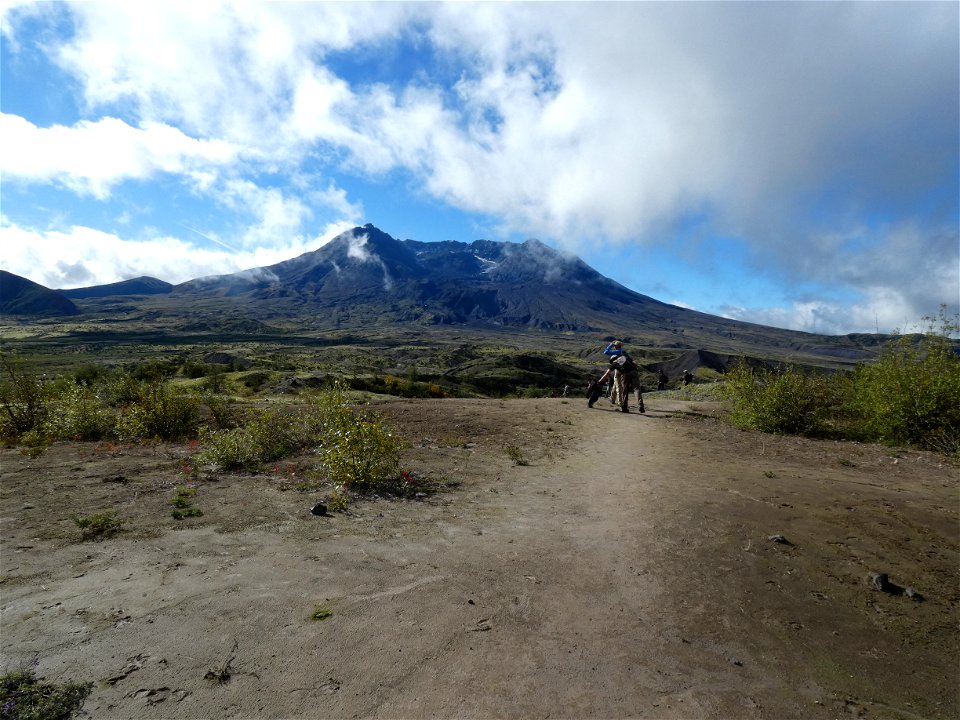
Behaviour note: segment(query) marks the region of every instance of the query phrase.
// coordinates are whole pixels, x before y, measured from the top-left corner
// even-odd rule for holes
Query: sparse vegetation
[[[507,455],[514,464],[520,466],[526,466],[530,464],[523,452],[517,445],[508,445],[505,449]]]
[[[80,710],[93,688],[93,682],[80,683],[70,682],[59,685],[38,679],[32,669],[6,673],[0,679],[0,720],[67,720]]]
[[[127,521],[119,517],[116,511],[111,510],[87,516],[73,516],[73,520],[81,532],[81,537],[84,541],[105,539],[113,536],[120,532]]]
[[[327,619],[333,615],[332,610],[324,604],[320,606],[317,606],[311,614],[311,620],[316,621],[322,621]]]
[[[171,516],[176,520],[180,520],[192,517],[198,517],[203,516],[203,511],[193,506],[192,499],[196,493],[196,488],[191,486],[183,486],[176,489],[172,503],[175,509],[171,512]]]

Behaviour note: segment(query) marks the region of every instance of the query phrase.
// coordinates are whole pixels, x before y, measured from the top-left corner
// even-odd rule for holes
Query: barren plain
[[[955,718],[960,716],[960,542],[958,468],[936,454],[877,446],[764,435],[735,429],[718,419],[719,408],[649,395],[646,414],[618,414],[604,399],[590,410],[582,398],[527,400],[378,400],[376,407],[409,443],[403,465],[437,482],[443,490],[416,500],[354,499],[346,513],[310,514],[324,492],[309,482],[315,461],[308,452],[256,474],[221,474],[195,465],[191,444],[56,443],[37,459],[2,448],[2,567],[0,577],[3,672],[36,664],[37,675],[51,681],[93,681],[83,714],[93,718],[629,718]],[[100,542],[82,541],[74,517],[115,509],[125,521],[122,532]],[[185,485],[196,489],[191,501],[204,515],[181,520],[171,517],[173,493]],[[871,579],[871,573],[888,575],[882,590]]]

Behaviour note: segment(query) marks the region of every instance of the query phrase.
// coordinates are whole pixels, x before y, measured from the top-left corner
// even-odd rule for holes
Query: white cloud
[[[245,249],[291,247],[321,207],[346,220],[360,219],[364,208],[332,176],[341,171],[384,177],[397,170],[421,192],[459,209],[482,214],[509,232],[542,237],[585,255],[609,243],[668,242],[691,215],[702,218],[703,233],[733,237],[747,244],[759,269],[791,283],[840,286],[860,298],[854,307],[804,296],[781,317],[793,327],[821,323],[841,327],[844,311],[866,328],[902,313],[928,313],[957,296],[958,44],[960,21],[951,3],[169,3],[51,3],[43,12],[70,12],[77,34],[50,52],[82,88],[83,113],[95,120],[43,129],[15,116],[2,116],[0,159],[5,178],[55,182],[102,199],[125,179],[181,173],[194,191],[214,198],[248,224],[232,238],[215,236]],[[339,74],[331,55],[345,51],[373,66],[400,40],[433,51],[419,68],[413,53],[372,78]],[[3,34],[13,40],[18,17],[39,10],[3,7]]]
[[[190,174],[233,162],[238,154],[236,148],[221,140],[200,140],[189,137],[177,129],[160,123],[146,122],[138,129],[116,118],[105,118],[95,122],[82,121],[71,127],[57,125],[47,128],[40,128],[18,116],[0,112],[0,169],[6,181],[17,180],[59,183],[81,194],[90,194],[102,199],[108,197],[113,186],[127,179],[143,180],[160,173]]]
[[[0,268],[30,279],[49,288],[78,287],[115,282],[145,275],[176,283],[204,276],[237,272],[244,269],[267,266],[316,249],[352,225],[348,223],[331,224],[317,237],[290,237],[284,242],[268,247],[257,247],[237,253],[201,248],[179,238],[158,235],[136,240],[90,228],[76,226],[61,230],[38,230],[11,225],[5,218],[0,228]]]

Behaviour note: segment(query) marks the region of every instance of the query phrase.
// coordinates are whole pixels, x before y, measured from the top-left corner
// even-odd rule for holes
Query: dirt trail
[[[590,411],[581,400],[392,402],[382,408],[405,427],[411,466],[443,474],[461,485],[424,502],[360,502],[346,515],[318,519],[308,514],[310,498],[262,477],[226,476],[202,481],[196,500],[206,513],[196,527],[171,531],[165,509],[184,452],[176,448],[130,449],[80,464],[74,446],[56,446],[41,463],[4,449],[2,664],[11,669],[37,655],[45,677],[100,681],[85,707],[94,718],[495,717],[711,718],[954,717],[958,713],[957,473],[933,455],[741,433],[716,422],[694,406],[651,399],[647,415],[614,413],[603,401]],[[134,530],[102,543],[66,542],[69,511],[90,499],[117,504],[133,519]],[[864,577],[874,567],[924,591],[924,602],[870,589]],[[515,466],[503,446],[520,448],[531,464]],[[331,611],[323,621],[309,620],[317,606]],[[129,483],[104,483],[119,473]],[[789,544],[769,541],[778,532]]]

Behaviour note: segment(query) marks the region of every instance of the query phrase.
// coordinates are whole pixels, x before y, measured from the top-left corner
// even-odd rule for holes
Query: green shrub
[[[840,399],[842,381],[834,376],[809,374],[790,367],[782,371],[754,370],[742,364],[728,373],[724,393],[731,402],[731,417],[738,426],[772,433],[823,434],[832,425],[831,414]]]
[[[203,397],[203,402],[207,407],[213,420],[219,429],[226,429],[235,427],[237,419],[233,410],[231,400],[223,395],[216,394],[213,392],[208,392]]]
[[[397,484],[401,475],[399,462],[401,443],[384,426],[378,417],[356,413],[349,417],[340,417],[335,425],[330,426],[318,453],[332,481],[358,491],[365,492],[390,489],[391,484]]]
[[[119,517],[116,511],[112,510],[89,516],[76,516],[72,518],[81,532],[82,540],[98,540],[110,537],[118,533],[127,521]]]
[[[114,407],[122,407],[136,402],[147,389],[147,383],[140,380],[130,373],[123,370],[118,370],[104,377],[101,383],[100,392],[105,404]]]
[[[19,439],[21,445],[20,452],[26,456],[32,458],[40,457],[45,452],[52,442],[49,436],[40,429],[38,430],[30,430],[22,434]]]
[[[89,387],[71,384],[57,398],[49,402],[43,431],[51,438],[69,440],[98,440],[112,435],[115,428],[115,420],[113,415],[103,404],[100,399]]]
[[[27,432],[40,428],[46,418],[46,402],[43,379],[24,370],[21,363],[6,352],[0,352],[0,437],[15,439]]]
[[[854,379],[852,411],[859,419],[859,430],[865,438],[893,444],[910,444],[925,448],[953,453],[960,451],[960,358],[949,341],[949,334],[956,330],[957,322],[946,319],[941,311],[941,328],[939,332],[930,329],[918,343],[909,337],[898,338],[883,351],[876,362],[858,367]]]
[[[181,368],[182,373],[185,378],[194,379],[205,377],[211,373],[214,367],[202,362],[190,361],[186,361]]]
[[[196,493],[196,488],[191,486],[183,486],[176,489],[172,503],[175,509],[171,513],[173,518],[179,520],[191,517],[199,517],[204,515],[203,511],[193,506],[192,499]]]
[[[311,620],[316,621],[322,621],[327,619],[333,615],[332,611],[329,607],[325,606],[317,606],[311,614]]]
[[[752,371],[743,364],[729,373],[723,391],[730,404],[731,419],[738,425],[767,432],[824,435],[894,444],[907,444],[950,454],[960,454],[960,355],[950,337],[960,329],[958,318],[946,318],[942,308],[938,319],[926,318],[930,326],[924,336],[899,336],[883,350],[875,362],[859,365],[853,373],[806,374],[790,369],[783,372]]]
[[[143,390],[135,403],[124,408],[117,423],[117,432],[120,437],[126,439],[176,439],[195,435],[198,429],[200,420],[200,400],[193,396],[174,394],[165,383],[154,383]]]
[[[322,431],[322,423],[316,416],[315,408],[309,405],[296,409],[276,409],[256,410],[248,413],[246,420],[239,427],[201,433],[201,444],[203,448],[197,457],[198,462],[216,465],[222,469],[252,469],[263,463],[282,458],[302,448],[318,442]]]
[[[77,369],[74,373],[74,380],[77,384],[84,385],[89,387],[102,382],[110,375],[109,370],[102,365],[92,364],[86,364]]]
[[[8,673],[0,677],[0,720],[68,720],[74,713],[79,712],[93,688],[93,683],[66,683],[60,686],[37,679],[33,669]]]
[[[130,368],[128,372],[134,379],[152,384],[156,384],[175,375],[182,364],[182,360],[178,358],[173,358],[165,360],[158,359],[141,362]]]

